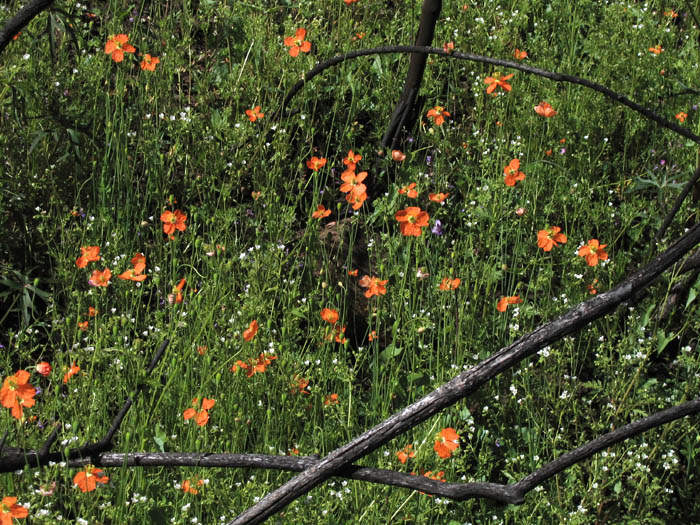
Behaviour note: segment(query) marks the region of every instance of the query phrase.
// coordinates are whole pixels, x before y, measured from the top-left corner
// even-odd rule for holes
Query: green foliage
[[[184,451],[324,455],[573,305],[615,285],[697,221],[697,201],[685,203],[661,244],[653,245],[653,235],[696,165],[696,147],[594,92],[516,71],[510,92],[487,96],[484,79],[497,71],[483,64],[430,57],[421,94],[426,97],[420,120],[403,147],[407,160],[397,163],[379,145],[401,87],[409,57],[390,54],[347,61],[315,78],[291,101],[289,116],[272,119],[286,91],[319,60],[351,50],[414,41],[421,2],[317,1],[200,2],[62,2],[33,21],[4,52],[0,72],[0,205],[0,316],[3,379],[21,368],[32,372],[31,383],[43,390],[21,423],[3,407],[0,420],[10,446],[39,447],[58,421],[62,448],[101,438],[114,413],[139,382],[149,358],[165,337],[172,343],[117,435],[114,451]],[[577,334],[560,341],[362,461],[363,465],[420,473],[443,471],[447,481],[513,482],[588,440],[634,420],[696,396],[699,387],[697,282],[668,317],[661,315],[678,275],[662,279],[640,303],[627,305]],[[502,507],[485,500],[452,502],[394,488],[334,479],[286,508],[276,521],[320,523],[689,523],[698,521],[698,422],[686,418],[611,448],[553,478],[527,496],[524,505]],[[689,115],[682,125],[697,133],[697,28],[683,7],[673,19],[655,2],[513,2],[445,3],[434,45],[453,41],[457,50],[510,59],[516,47],[529,53],[525,64],[578,75],[608,86],[671,120],[681,111]],[[60,465],[3,476],[1,493],[31,504],[32,523],[182,523],[208,523],[231,518],[291,477],[290,473],[244,469],[108,468],[109,483],[86,495],[71,483],[77,471]],[[350,149],[363,156],[357,171],[367,171],[368,200],[355,212],[339,190],[343,160]],[[429,212],[430,224],[418,238],[402,236],[394,215],[409,205]],[[460,449],[449,459],[439,459],[433,449],[436,433],[449,426],[460,434]],[[118,63],[103,51],[109,38],[124,33],[137,51]],[[196,397],[217,400],[204,427],[182,416]],[[606,245],[609,259],[591,267],[575,252],[592,238]],[[537,247],[537,232],[557,224],[569,240],[547,252]],[[291,58],[282,40],[305,27],[312,52]],[[357,280],[365,274],[387,279],[386,294],[367,299]],[[119,279],[136,252],[147,257],[143,283]],[[166,236],[160,214],[180,209],[187,215],[186,229]],[[517,157],[527,177],[512,188],[504,185],[504,166]],[[80,269],[75,262],[86,246],[100,246],[100,259]],[[433,106],[443,106],[452,116],[440,127],[425,116]],[[94,270],[112,270],[109,287],[87,284]],[[558,114],[545,120],[531,109],[545,100]],[[152,73],[138,66],[146,53],[161,59]],[[339,311],[336,328],[318,315],[323,307]],[[524,301],[497,312],[499,298],[517,295]],[[401,465],[395,453],[410,443],[416,455]],[[329,159],[317,173],[305,167],[312,155]],[[439,290],[443,278],[461,278],[457,290]],[[41,378],[33,367],[45,359],[55,370]],[[249,378],[246,371],[266,356],[277,356]],[[242,336],[253,319],[261,326],[251,342]],[[414,200],[398,192],[413,181],[420,195]],[[333,213],[327,219],[310,218],[320,203]],[[251,123],[244,111],[258,106],[265,116]],[[429,193],[450,193],[443,205],[428,200]],[[20,8],[18,0],[0,11],[3,20]],[[63,377],[74,362],[81,370],[64,384]],[[197,495],[182,490],[185,479],[198,488]]]

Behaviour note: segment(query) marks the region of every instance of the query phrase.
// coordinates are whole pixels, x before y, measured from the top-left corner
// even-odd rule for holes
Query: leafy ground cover
[[[171,341],[163,361],[117,434],[115,451],[188,451],[324,455],[572,305],[611,287],[669,244],[698,219],[697,199],[688,199],[660,243],[653,238],[677,194],[697,166],[697,145],[586,89],[485,65],[431,57],[424,80],[422,117],[400,152],[382,151],[380,143],[404,78],[408,56],[386,55],[347,61],[315,78],[291,101],[289,115],[275,117],[285,93],[315,62],[345,51],[414,41],[421,3],[415,1],[61,2],[32,22],[2,54],[0,90],[0,202],[2,294],[2,428],[8,446],[38,448],[58,421],[62,448],[101,438],[163,338]],[[644,296],[487,384],[482,390],[363,460],[362,464],[450,480],[509,482],[610,429],[697,396],[699,383],[697,284],[668,312],[664,312],[671,288],[682,276],[668,276]],[[434,44],[576,74],[609,87],[698,134],[698,12],[659,2],[513,2],[445,2]],[[522,506],[500,506],[483,499],[456,503],[414,492],[334,478],[270,521],[322,523],[698,523],[698,421],[686,418],[632,439],[566,471],[528,495]],[[209,523],[230,520],[293,474],[249,469],[153,468],[72,469],[59,464],[1,476],[2,511],[21,519],[23,505],[33,523]],[[0,12],[5,20],[21,7],[11,1]]]

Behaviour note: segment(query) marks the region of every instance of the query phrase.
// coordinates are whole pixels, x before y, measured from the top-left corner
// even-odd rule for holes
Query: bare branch
[[[529,73],[559,82],[566,82],[580,85],[598,92],[611,99],[643,115],[663,127],[671,130],[691,140],[696,143],[700,144],[700,137],[673,122],[666,120],[649,109],[606,87],[582,78],[567,74],[548,71],[522,64],[469,53],[448,52],[440,48],[412,46],[389,46],[362,50],[353,51],[346,54],[333,57],[318,64],[304,75],[304,79],[297,82],[286,95],[278,112],[279,115],[294,96],[306,83],[325,70],[346,60],[357,58],[363,56],[402,53],[418,53],[433,54],[450,58],[490,64],[500,67],[507,68]]]
[[[515,483],[507,485],[485,482],[455,483],[444,483],[424,477],[389,470],[363,467],[352,465],[341,470],[335,475],[345,478],[421,491],[433,495],[459,501],[477,497],[508,504],[522,504],[526,494],[553,476],[603,450],[620,442],[667,423],[700,412],[700,398],[658,412],[652,415],[624,426],[597,438],[554,460]],[[140,452],[136,453],[102,453],[94,457],[68,461],[67,466],[73,468],[82,467],[89,463],[99,467],[191,467],[214,468],[258,468],[302,472],[320,462],[317,456],[296,457],[253,454],[179,453],[158,453]]]
[[[23,468],[27,464],[33,467],[37,467],[64,460],[63,454],[59,452],[55,453],[49,452],[51,446],[58,436],[59,427],[57,423],[52,432],[39,451],[33,450],[28,451],[12,449],[10,453],[0,455],[0,473],[9,472]],[[113,436],[119,428],[129,409],[136,400],[144,387],[144,383],[139,383],[133,396],[129,396],[113,420],[105,436],[97,442],[69,450],[66,456],[69,459],[88,457],[111,449]],[[169,343],[169,339],[165,339],[154,355],[146,371],[146,377],[150,374],[162,357]]]
[[[636,292],[646,287],[665,270],[682,257],[700,241],[700,224],[696,224],[682,237],[668,249],[614,288],[577,305],[560,317],[541,326],[508,346],[503,348],[470,369],[460,374],[428,395],[390,417],[345,445],[337,449],[310,468],[267,495],[256,504],[231,521],[229,525],[237,525],[259,523],[278,512],[294,500],[346,467],[394,438],[472,393],[492,378],[532,355],[541,348],[577,331],[591,322],[612,311]]]
[[[16,34],[24,27],[35,17],[51,5],[54,0],[32,0],[19,11],[14,17],[10,18],[0,30],[0,54]]]
[[[674,203],[672,208],[666,216],[661,226],[655,236],[655,241],[658,242],[661,238],[679,210],[683,202],[691,190],[693,188],[700,178],[700,167],[698,167],[692,177],[686,184]]]

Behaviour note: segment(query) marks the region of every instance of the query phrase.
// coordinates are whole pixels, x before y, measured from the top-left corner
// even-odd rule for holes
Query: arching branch
[[[634,102],[623,95],[597,83],[569,74],[553,72],[522,64],[469,53],[453,52],[449,53],[442,49],[430,47],[408,46],[389,46],[362,50],[354,51],[328,59],[318,64],[305,74],[304,78],[296,83],[286,95],[278,112],[282,112],[296,93],[300,91],[306,83],[325,70],[347,60],[357,58],[362,56],[401,53],[419,53],[432,54],[450,58],[489,64],[505,68],[513,69],[559,82],[566,82],[576,84],[594,90],[615,101],[643,115],[661,126],[677,133],[700,145],[700,137],[675,123],[665,119],[649,109]]]

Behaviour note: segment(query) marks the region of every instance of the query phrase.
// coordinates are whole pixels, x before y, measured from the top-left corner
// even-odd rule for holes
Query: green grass
[[[67,446],[100,439],[118,408],[141,380],[151,355],[165,337],[171,342],[145,393],[132,408],[116,437],[115,451],[183,451],[325,455],[509,343],[590,296],[587,284],[606,291],[697,222],[697,200],[688,198],[662,242],[655,246],[653,236],[697,161],[697,146],[590,90],[516,72],[508,94],[486,95],[484,79],[496,71],[488,65],[430,57],[424,80],[425,107],[400,164],[378,149],[408,66],[408,56],[388,55],[350,60],[317,76],[292,100],[290,117],[271,119],[287,91],[316,62],[348,50],[414,42],[421,2],[264,1],[254,2],[114,2],[56,2],[52,46],[44,12],[4,52],[0,69],[0,204],[2,299],[0,370],[4,379],[21,368],[32,372],[31,384],[42,389],[23,423],[2,408],[0,424],[9,446],[40,447],[54,422],[61,422],[59,442]],[[493,380],[476,393],[363,459],[360,464],[409,472],[444,471],[447,481],[511,482],[597,435],[698,395],[700,369],[697,301],[684,299],[667,319],[659,315],[677,276],[667,276],[636,306],[627,305]],[[525,64],[581,76],[609,87],[671,120],[681,111],[689,114],[682,126],[700,134],[696,95],[699,62],[698,31],[686,6],[654,2],[511,2],[445,2],[434,43],[454,41],[456,49],[511,60],[515,47],[529,52]],[[698,421],[690,417],[658,428],[578,464],[527,495],[525,505],[501,507],[482,499],[456,503],[401,489],[333,479],[290,505],[274,523],[698,523]],[[31,523],[210,523],[233,518],[293,474],[243,469],[110,468],[108,484],[84,495],[71,481],[78,470],[56,466],[1,476],[0,493],[30,507]],[[339,190],[343,160],[349,149],[362,153],[369,198],[355,214]],[[393,214],[407,206],[419,206],[431,215],[420,238],[403,237]],[[460,450],[449,459],[439,459],[432,448],[436,433],[449,426],[461,434]],[[595,238],[608,245],[609,261],[591,268],[575,253],[579,245]],[[386,295],[365,299],[348,270],[388,279]],[[138,51],[116,64],[103,51],[110,34],[125,33]],[[182,418],[194,397],[216,399],[206,427]],[[349,341],[345,345],[325,340],[332,328],[318,315],[324,307],[337,310]],[[569,241],[547,253],[537,247],[537,231],[558,224]],[[141,285],[117,279],[137,252],[145,253],[147,278]],[[230,366],[268,352],[277,356],[262,374],[231,373]],[[159,217],[166,208],[187,213],[186,229],[168,240]],[[292,59],[282,42],[299,27],[306,28],[312,51]],[[503,184],[503,167],[517,157],[527,178],[511,188]],[[100,246],[102,260],[76,267],[81,246]],[[89,286],[91,271],[105,268],[114,273],[109,287]],[[439,128],[424,116],[436,104],[453,115]],[[179,488],[189,477],[209,480],[195,496]],[[154,72],[140,70],[138,52],[161,58]],[[531,109],[541,101],[549,101],[559,114],[546,120]],[[417,454],[402,466],[395,453],[411,442]],[[498,313],[499,298],[518,294],[524,301]],[[183,302],[170,304],[167,297],[184,277]],[[317,173],[304,166],[313,155],[329,159]],[[455,292],[437,289],[445,277],[462,279]],[[292,393],[295,377],[309,379],[308,394]],[[415,181],[420,195],[413,201],[397,191]],[[32,367],[45,359],[55,370],[46,379]],[[266,117],[251,123],[243,112],[259,105]],[[250,343],[241,336],[253,319],[261,326]],[[450,192],[444,205],[428,202],[428,193]],[[319,203],[333,212],[327,219],[310,218]],[[73,361],[82,369],[65,384],[61,380]],[[0,12],[3,20],[20,9],[17,0]],[[36,490],[56,482],[54,495],[43,496]],[[323,404],[330,393],[338,393],[338,404]],[[443,235],[430,233],[440,219]],[[677,19],[661,14],[674,7]]]

